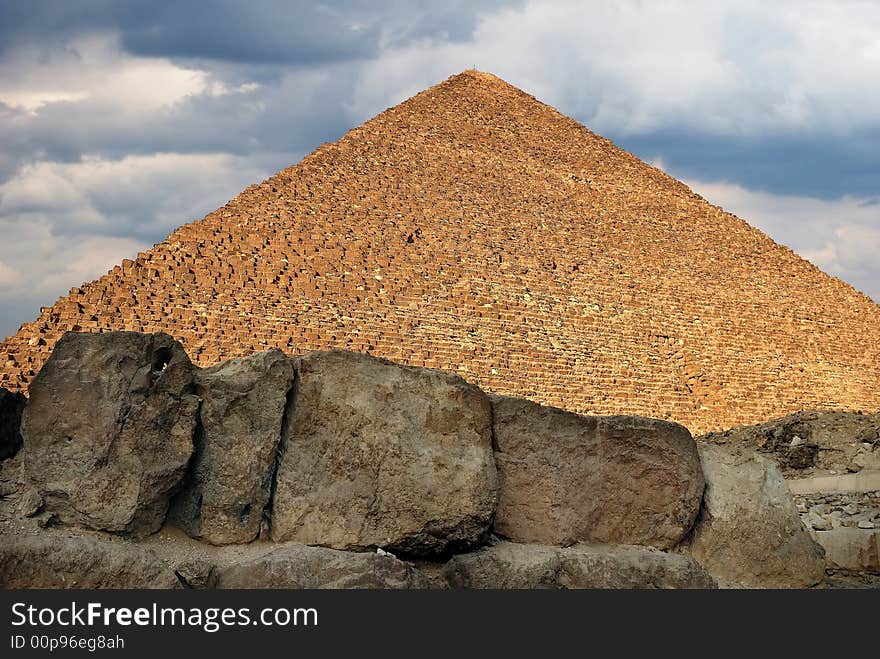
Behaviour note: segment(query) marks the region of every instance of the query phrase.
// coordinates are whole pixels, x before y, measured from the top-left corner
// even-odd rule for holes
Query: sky
[[[0,0],[0,338],[10,334],[70,289],[161,241],[176,227],[205,215],[238,193],[392,105],[469,67],[494,73],[688,184],[711,202],[733,212],[825,270],[880,301],[880,3],[841,0],[752,2],[497,0],[295,2],[290,0],[149,0]]]

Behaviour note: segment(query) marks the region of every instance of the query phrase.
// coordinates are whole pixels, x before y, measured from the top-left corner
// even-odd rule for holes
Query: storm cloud
[[[0,336],[10,333],[62,293],[163,238],[177,225],[199,218],[240,191],[397,102],[470,66],[493,72],[688,183],[709,200],[737,214],[825,269],[880,300],[880,95],[880,6],[869,2],[529,2],[304,2],[215,0],[201,3],[38,0],[0,3],[0,232]]]

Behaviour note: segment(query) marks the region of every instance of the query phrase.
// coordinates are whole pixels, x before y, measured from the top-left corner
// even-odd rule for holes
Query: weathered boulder
[[[567,546],[579,542],[650,545],[661,548],[672,548],[690,530],[698,512],[705,484],[695,443],[687,429],[675,423],[646,418],[620,416],[600,417],[579,415],[520,399],[492,396],[500,490],[495,529],[498,534],[515,541]]]
[[[410,565],[391,556],[373,553],[359,553],[340,551],[326,548],[292,544],[286,544],[271,552],[259,557],[238,561],[220,570],[217,584],[218,588],[340,589],[423,589],[429,587],[429,583],[419,571]]]
[[[853,472],[858,472],[863,470],[870,471],[880,471],[880,441],[875,441],[875,443],[864,443],[859,449],[848,466],[848,469]]]
[[[283,436],[271,522],[272,539],[344,549],[380,547],[411,555],[427,555],[465,548],[479,542],[487,533],[497,501],[497,476],[492,452],[491,407],[485,393],[453,374],[399,365],[364,355],[342,352],[317,352],[299,359],[295,403]]]
[[[786,483],[775,464],[748,449],[729,445],[700,444],[700,452],[707,484],[702,509],[692,535],[682,547],[723,584],[736,587],[808,587],[820,581],[824,575],[823,551],[803,526]]]
[[[22,444],[22,440],[20,432],[21,416],[27,400],[22,394],[11,392],[4,388],[0,387],[0,461],[13,457],[18,451]]]
[[[265,507],[269,499],[284,414],[294,378],[293,362],[279,350],[270,350],[239,359],[234,359],[196,373],[196,393],[201,399],[194,461],[181,494],[175,500],[170,516],[192,536],[214,544],[247,543],[258,537]]]
[[[179,588],[180,584],[172,568],[165,563],[150,549],[125,542],[113,542],[84,537],[67,537],[54,533],[40,536],[0,536],[0,588],[76,588],[80,589],[101,588]]]
[[[194,368],[180,344],[167,335],[124,332],[85,334],[68,332],[61,338],[29,389],[30,397],[22,419],[24,471],[28,482],[44,500],[44,510],[56,513],[62,522],[81,524],[95,529],[140,535],[156,531],[163,523],[171,496],[185,472],[193,449],[193,435],[198,409],[198,398],[191,394]]]
[[[828,567],[847,570],[860,571],[880,572],[880,530],[841,527],[831,530],[815,532],[814,537],[824,550],[826,563]]]
[[[692,588],[715,588],[716,584],[711,576],[690,557],[642,547],[624,546],[596,546],[578,545],[567,548],[502,542],[472,553],[456,555],[446,565],[445,571],[448,582],[454,588],[506,589],[583,588],[621,589]]]

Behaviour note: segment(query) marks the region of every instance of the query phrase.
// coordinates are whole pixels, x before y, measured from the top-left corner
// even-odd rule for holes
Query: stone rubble
[[[824,531],[844,527],[853,528],[880,529],[880,490],[865,492],[845,492],[806,494],[794,494],[794,500],[806,527],[811,529]]]

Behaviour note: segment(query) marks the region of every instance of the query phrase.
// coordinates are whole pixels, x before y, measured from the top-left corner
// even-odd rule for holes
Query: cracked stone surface
[[[294,379],[293,362],[279,350],[271,350],[232,360],[196,373],[195,392],[201,399],[194,460],[182,491],[176,498],[171,513],[172,519],[193,536],[214,544],[247,543],[259,535],[265,507],[269,502],[283,420]]]
[[[200,399],[191,393],[194,368],[180,343],[165,334],[144,334],[129,332],[113,332],[100,334],[68,333],[60,340],[30,388],[30,398],[22,419],[24,473],[29,486],[42,498],[44,511],[55,513],[61,522],[107,531],[143,535],[156,531],[164,521],[171,496],[186,471],[193,448],[193,434]]]
[[[342,352],[318,352],[299,359],[297,390],[293,413],[284,434],[271,519],[271,538],[343,549],[378,547],[413,555],[430,555],[474,545],[486,535],[494,513],[498,488],[492,448],[491,407],[485,393],[456,376],[438,371],[400,366],[368,356]]]

